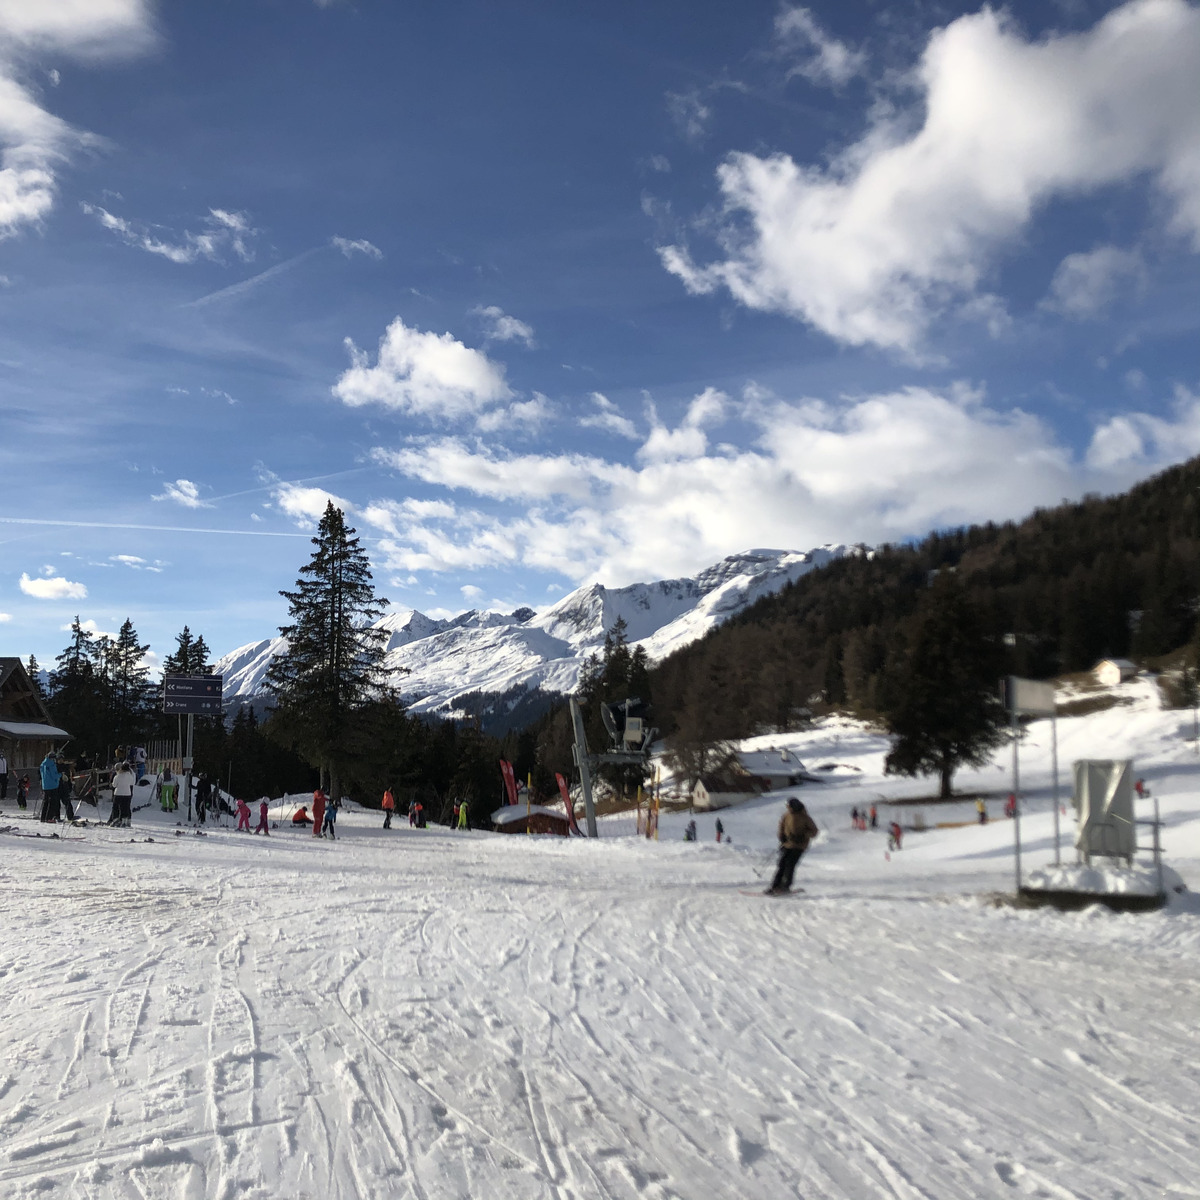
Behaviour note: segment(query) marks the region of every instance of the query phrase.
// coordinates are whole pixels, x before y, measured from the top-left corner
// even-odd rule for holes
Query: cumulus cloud
[[[186,479],[179,479],[173,482],[167,482],[162,493],[151,497],[156,501],[169,500],[191,509],[207,508],[213,506],[200,498],[198,485]]]
[[[397,316],[381,339],[376,365],[371,365],[369,355],[347,338],[345,342],[353,362],[333,387],[333,394],[353,408],[374,404],[393,410],[432,419],[444,419],[475,415],[490,406],[510,399],[513,395],[505,380],[504,368],[482,352],[468,347],[448,333],[438,334],[410,328]]]
[[[365,239],[350,240],[336,235],[331,240],[331,244],[336,248],[348,259],[357,253],[378,260],[383,259],[383,253],[377,246]]]
[[[775,36],[781,51],[799,60],[788,74],[799,74],[815,84],[842,86],[862,71],[866,60],[864,53],[829,35],[822,27],[809,8],[785,6],[777,16],[775,23]]]
[[[618,406],[600,392],[594,392],[590,395],[596,411],[581,418],[578,423],[583,427],[598,429],[631,440],[640,440],[640,436],[634,423],[622,413]]]
[[[720,258],[701,265],[681,243],[660,248],[661,261],[694,294],[724,288],[750,308],[782,312],[806,321],[841,342],[915,351],[932,319],[975,295],[1003,247],[1017,241],[1045,203],[1145,178],[1163,199],[1170,229],[1200,249],[1200,8],[1182,0],[1130,0],[1086,31],[1027,40],[1003,13],[989,8],[957,19],[931,35],[912,80],[920,106],[894,115],[879,105],[864,136],[826,165],[802,165],[786,154],[733,153],[717,170],[725,214],[719,225]]]
[[[127,244],[182,265],[190,264],[202,259],[218,262],[223,261],[225,254],[230,251],[245,263],[254,257],[249,241],[255,233],[246,214],[213,208],[202,220],[203,228],[199,234],[186,231],[172,238],[160,236],[153,226],[120,217],[99,206],[83,202],[80,208]]]
[[[489,341],[520,341],[528,348],[534,347],[534,332],[532,327],[527,323],[507,314],[497,306],[476,307],[472,312],[485,319],[487,331],[486,336]]]
[[[483,432],[493,432],[524,428],[537,428],[552,419],[554,411],[553,406],[546,396],[536,391],[528,401],[515,401],[506,407],[493,409],[480,414],[476,420],[476,427]]]
[[[152,38],[148,6],[145,0],[60,0],[55,4],[29,0],[0,0],[0,238],[13,236],[21,227],[42,220],[54,205],[58,171],[73,152],[100,141],[47,111],[20,79],[27,62],[47,53],[97,59],[125,56],[143,50]]]
[[[1088,491],[1111,492],[1200,450],[1200,397],[1182,390],[1168,419],[1138,412],[1113,417],[1097,428],[1089,452],[1080,460],[1033,414],[991,405],[982,390],[962,384],[942,390],[913,387],[875,395],[789,402],[753,387],[737,400],[711,389],[694,398],[677,430],[653,421],[633,466],[590,454],[512,454],[491,443],[444,436],[374,453],[375,460],[448,497],[422,501],[376,502],[361,515],[384,535],[379,552],[386,568],[398,571],[450,571],[524,564],[581,581],[595,577],[612,584],[687,573],[752,544],[806,548],[832,541],[880,543],[922,534],[931,528],[1022,516],[1036,505],[1052,505]],[[757,431],[748,448],[707,447],[702,431],[734,414]]]
[[[324,514],[329,503],[348,515],[354,510],[350,502],[321,488],[288,483],[284,483],[272,490],[272,497],[276,506],[302,528],[314,528]]]
[[[1166,418],[1139,412],[1113,416],[1095,431],[1087,455],[1088,465],[1096,470],[1146,473],[1200,453],[1200,396],[1183,387],[1177,387],[1171,416]]]
[[[1142,288],[1146,281],[1146,268],[1139,254],[1109,245],[1101,245],[1090,251],[1068,255],[1059,265],[1051,282],[1049,295],[1043,302],[1044,307],[1075,319],[1085,319],[1098,316],[1106,310],[1126,287]]]
[[[19,587],[22,592],[36,599],[50,600],[73,599],[85,599],[89,593],[84,583],[71,581],[56,575],[46,575],[36,579],[23,572],[19,580]]]
[[[7,613],[0,612],[0,623],[4,623],[12,621],[12,615]]]

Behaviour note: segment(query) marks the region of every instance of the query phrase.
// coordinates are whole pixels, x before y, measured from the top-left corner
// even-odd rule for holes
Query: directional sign
[[[222,712],[222,677],[217,675],[199,676],[173,676],[164,676],[163,689],[163,712],[169,714],[186,714],[213,715]]]

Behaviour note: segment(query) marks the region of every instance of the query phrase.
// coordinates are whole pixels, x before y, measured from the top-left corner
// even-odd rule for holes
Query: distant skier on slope
[[[292,817],[292,822],[293,826],[307,826],[313,823],[308,813],[307,806],[301,806]]]
[[[211,803],[212,789],[211,784],[206,774],[201,773],[198,778],[196,790],[196,811],[198,824],[202,825],[206,823],[207,811]]]
[[[254,831],[255,834],[261,833],[269,837],[269,826],[268,822],[269,810],[269,805],[268,801],[265,797],[260,801],[259,810],[259,821],[257,826]]]
[[[812,840],[818,836],[819,830],[799,798],[793,796],[787,800],[787,808],[780,821],[778,831],[780,850],[778,867],[771,885],[765,892],[769,895],[787,894],[791,889],[795,868]]]
[[[719,817],[715,820],[715,834],[717,843],[721,843],[723,838],[724,830],[723,824]]]
[[[389,786],[385,790],[382,800],[382,808],[384,812],[384,818],[383,829],[391,829],[391,823],[395,808],[395,802],[393,794]]]
[[[241,831],[250,832],[250,809],[244,799],[239,798],[236,804],[236,808],[238,820],[237,825],[237,831]]]
[[[340,800],[335,797],[330,797],[326,805],[322,835],[328,834],[329,838],[336,840],[335,833],[335,825],[340,804]]]
[[[465,831],[470,831],[469,802],[465,799],[460,802],[458,813],[458,828]]]
[[[313,836],[318,837],[323,836],[322,831],[326,807],[326,796],[319,786],[313,793]]]

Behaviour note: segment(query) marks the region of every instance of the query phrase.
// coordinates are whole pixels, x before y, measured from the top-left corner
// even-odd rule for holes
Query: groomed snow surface
[[[928,828],[888,857],[884,832],[851,830],[849,807],[928,792],[928,783],[882,778],[880,737],[842,721],[785,739],[811,767],[841,762],[830,783],[802,789],[823,832],[797,872],[805,895],[776,900],[761,897],[781,799],[718,813],[734,845],[716,845],[713,814],[698,815],[699,845],[680,840],[688,813],[663,818],[661,842],[614,837],[589,841],[397,827],[385,833],[377,812],[343,811],[336,844],[281,825],[266,839],[218,828],[199,838],[160,812],[135,812],[133,831],[63,828],[60,840],[28,836],[47,828],[0,810],[0,870],[4,936],[0,967],[0,1197],[229,1197],[608,1198],[612,1199],[1039,1197],[1083,1200],[1200,1195],[1200,906],[1193,891],[1175,894],[1164,912],[1122,916],[1097,907],[1071,914],[996,905],[992,894],[1012,889],[1011,822],[974,825],[973,805],[880,808],[880,823],[922,812]],[[1163,806],[1167,859],[1192,890],[1200,884],[1199,759],[1180,738],[1181,714],[1161,712],[1147,683],[1126,684],[1129,706],[1059,724],[1061,760],[1130,754]],[[1029,869],[1053,860],[1046,729],[1034,726],[1023,752]],[[1007,787],[1006,762],[960,780],[996,792],[996,819]]]

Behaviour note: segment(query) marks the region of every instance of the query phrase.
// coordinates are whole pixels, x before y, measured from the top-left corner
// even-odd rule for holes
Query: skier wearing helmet
[[[819,831],[802,802],[797,797],[790,797],[787,802],[787,808],[779,823],[778,836],[780,847],[779,865],[771,885],[765,892],[769,895],[787,894],[791,889],[794,871],[802,855]]]

